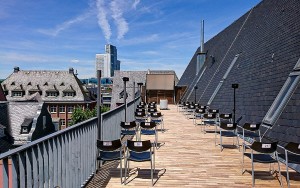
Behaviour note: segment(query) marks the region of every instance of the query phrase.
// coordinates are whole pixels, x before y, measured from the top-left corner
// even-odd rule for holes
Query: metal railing
[[[85,185],[93,175],[96,169],[96,159],[97,151],[96,144],[98,128],[97,122],[97,118],[93,118],[77,124],[49,135],[2,154],[0,154],[0,159],[2,162],[2,180],[0,179],[3,188],[14,187],[48,187],[52,188],[56,186],[66,188],[81,187]],[[125,113],[125,104],[116,109],[102,114],[102,138],[104,140],[115,139],[120,138],[120,121],[123,121]],[[127,105],[127,120],[133,120],[134,116],[134,108],[139,99],[138,97]]]

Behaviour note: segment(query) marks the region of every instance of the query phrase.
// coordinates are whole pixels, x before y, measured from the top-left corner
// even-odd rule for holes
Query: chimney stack
[[[69,68],[69,74],[74,74],[74,69],[73,68]]]
[[[15,68],[14,66],[14,73],[16,73],[20,71],[20,68],[16,66]]]

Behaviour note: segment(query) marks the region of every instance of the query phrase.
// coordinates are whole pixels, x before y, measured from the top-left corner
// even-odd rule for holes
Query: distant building
[[[142,100],[149,102],[155,101],[155,102],[159,103],[161,99],[167,99],[169,104],[173,104],[175,99],[175,85],[179,82],[175,71],[171,70],[150,70],[146,71],[115,71],[115,74],[113,82],[111,109],[113,109],[123,104],[124,102],[124,83],[122,79],[124,77],[128,77],[129,81],[126,84],[127,102],[133,101],[132,100],[140,95],[139,90],[138,83],[143,83],[141,92]]]
[[[5,81],[1,83],[5,94],[8,101],[26,101],[30,100],[35,93],[39,93],[41,99],[48,107],[48,109],[54,122],[58,122],[57,123],[61,130],[66,127],[70,124],[73,111],[75,107],[79,106],[83,108],[94,108],[96,101],[89,93],[87,89],[83,87],[80,81],[74,73],[74,69],[70,67],[69,71],[58,71],[36,70],[20,70],[19,67],[15,67],[13,72]]]
[[[117,60],[117,49],[115,46],[108,44],[106,44],[105,47],[105,53],[103,54],[96,54],[96,70],[101,70],[102,74],[101,76],[104,77],[113,77],[114,75],[114,71],[116,70],[120,70],[120,62],[121,61]]]

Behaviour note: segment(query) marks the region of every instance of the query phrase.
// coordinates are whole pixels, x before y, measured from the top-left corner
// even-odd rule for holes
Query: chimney
[[[16,73],[20,71],[20,68],[18,67],[14,67],[14,73]]]
[[[204,53],[204,20],[202,20],[201,25],[201,47],[200,50],[201,48],[201,53]]]
[[[73,68],[69,68],[69,74],[74,74],[74,69]]]

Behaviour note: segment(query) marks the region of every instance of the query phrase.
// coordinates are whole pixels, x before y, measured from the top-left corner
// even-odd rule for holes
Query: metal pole
[[[196,85],[194,88],[195,93],[195,97],[194,101],[195,105],[197,100],[196,99],[196,91],[198,88]]]
[[[236,123],[235,120],[236,104],[236,88],[234,88],[234,103],[233,116],[233,122]]]
[[[135,82],[133,82],[133,94],[134,106],[133,111],[134,109],[133,114],[134,114],[136,106],[135,101]]]
[[[126,82],[130,80],[129,79],[128,77],[123,77],[124,85],[124,96],[123,94],[125,108],[124,113],[125,111],[125,116],[124,120],[126,123],[126,116],[127,114],[126,115],[127,107],[127,101],[126,103],[127,99],[126,101],[127,97],[126,86]]]
[[[101,70],[97,70],[97,81],[98,85],[97,92],[97,116],[98,120],[97,124],[98,126],[98,132],[97,139],[101,140],[102,135],[101,124]]]

